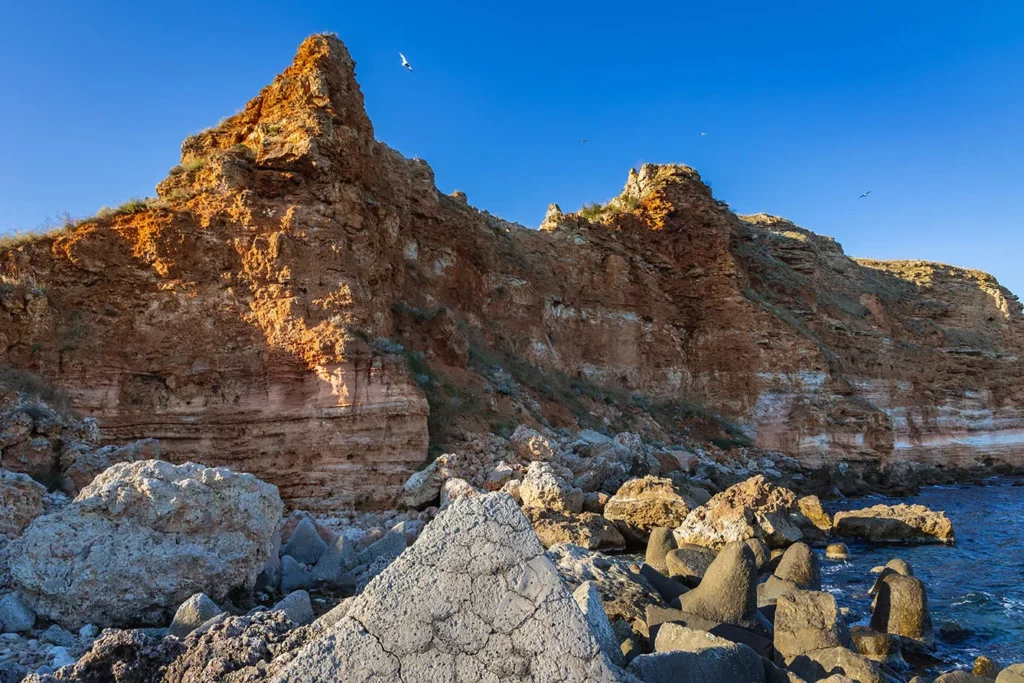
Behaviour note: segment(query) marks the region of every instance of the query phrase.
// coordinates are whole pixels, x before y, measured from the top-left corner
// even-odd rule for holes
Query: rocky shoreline
[[[646,444],[634,434],[561,433],[520,426],[508,439],[486,434],[467,441],[465,450],[440,456],[405,483],[399,510],[322,514],[284,510],[276,487],[232,470],[160,461],[157,441],[99,447],[99,424],[58,413],[41,401],[9,396],[2,412],[0,490],[4,537],[0,557],[0,682],[295,681],[359,680],[606,680],[907,681],[914,670],[943,668],[931,653],[935,640],[925,586],[899,555],[899,544],[954,544],[956,533],[946,515],[919,505],[877,505],[830,515],[820,501],[849,494],[908,492],[958,475],[902,463],[880,471],[846,466],[808,470],[779,453]],[[893,560],[877,570],[868,626],[859,626],[822,587],[818,547],[829,561],[847,558],[846,539],[893,545]],[[48,489],[22,472],[44,460],[58,462],[62,474]],[[936,681],[992,680],[997,665],[980,657],[975,679],[951,672]],[[978,484],[994,472],[979,467],[959,481]],[[1021,666],[999,672],[999,683],[1018,681]],[[570,654],[552,660],[558,647]]]

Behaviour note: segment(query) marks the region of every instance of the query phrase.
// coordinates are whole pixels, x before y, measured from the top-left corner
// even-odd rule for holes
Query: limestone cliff
[[[461,428],[500,429],[502,423],[532,421],[561,425],[620,423],[662,440],[691,428],[712,438],[722,427],[705,405],[742,428],[718,433],[812,461],[909,458],[956,465],[991,459],[1024,463],[1024,322],[1018,300],[985,274],[935,264],[854,261],[837,244],[776,217],[734,215],[687,166],[647,166],[631,172],[622,195],[606,206],[571,215],[552,208],[539,232],[506,222],[436,190],[430,168],[375,141],[347,49],[332,36],[313,36],[301,45],[294,63],[235,116],[183,142],[181,162],[157,188],[159,197],[82,221],[69,231],[0,252],[0,346],[6,364],[39,373],[69,393],[78,412],[99,417],[110,440],[159,437],[164,458],[230,465],[277,484],[286,500],[309,509],[390,504],[400,483],[426,458],[429,440],[441,445]]]

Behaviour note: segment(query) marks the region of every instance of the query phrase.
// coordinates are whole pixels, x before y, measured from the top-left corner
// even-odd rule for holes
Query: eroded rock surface
[[[179,605],[195,593],[204,593],[217,602],[235,587],[252,587],[268,556],[283,508],[276,488],[249,475],[193,464],[177,466],[159,460],[115,465],[91,482],[68,507],[37,519],[11,547],[11,573],[16,584],[37,612],[70,629],[89,623],[101,625],[165,623]]]
[[[415,545],[403,554],[354,600],[346,613],[325,636],[310,644],[273,680],[277,683],[309,683],[342,680],[491,680],[532,677],[541,680],[584,681],[622,680],[601,650],[581,612],[515,502],[505,494],[496,494],[457,500],[426,528]]]

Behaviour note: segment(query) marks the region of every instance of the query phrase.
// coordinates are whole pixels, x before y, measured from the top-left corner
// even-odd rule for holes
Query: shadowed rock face
[[[735,216],[687,166],[646,166],[630,173],[621,199],[598,218],[551,211],[540,232],[509,223],[437,191],[430,168],[375,141],[347,49],[332,36],[312,36],[301,45],[293,63],[238,114],[182,143],[181,164],[158,187],[159,201],[82,222],[70,231],[0,252],[0,350],[9,364],[39,373],[70,392],[76,409],[99,418],[113,443],[156,436],[165,459],[231,466],[277,484],[286,500],[305,509],[390,505],[441,429],[455,423],[486,430],[491,408],[508,417],[524,404],[556,425],[574,423],[601,405],[558,388],[558,382],[584,382],[611,390],[706,403],[743,427],[756,443],[809,461],[915,459],[963,466],[987,457],[1019,463],[1024,452],[1024,324],[1016,298],[983,273],[927,263],[852,261],[834,241],[772,216]],[[518,369],[511,395],[492,390],[509,384],[495,370]],[[678,417],[662,416],[655,429],[678,430]],[[531,369],[539,369],[546,380],[530,386]]]

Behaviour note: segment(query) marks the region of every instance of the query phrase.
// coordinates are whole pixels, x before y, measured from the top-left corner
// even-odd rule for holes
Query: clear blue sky
[[[464,189],[473,205],[534,227],[552,200],[568,210],[618,194],[630,167],[645,161],[692,164],[735,211],[781,214],[812,230],[835,237],[855,256],[928,259],[989,270],[1015,292],[1024,294],[1024,2],[1000,2],[671,2],[489,3],[405,2],[74,2],[9,2],[0,25],[0,233],[34,228],[63,210],[81,216],[136,195],[147,195],[177,161],[180,140],[234,112],[289,63],[298,43],[311,32],[335,31],[351,49],[377,137],[407,155],[429,160],[441,190]],[[399,66],[400,49],[416,68],[411,75]]]

